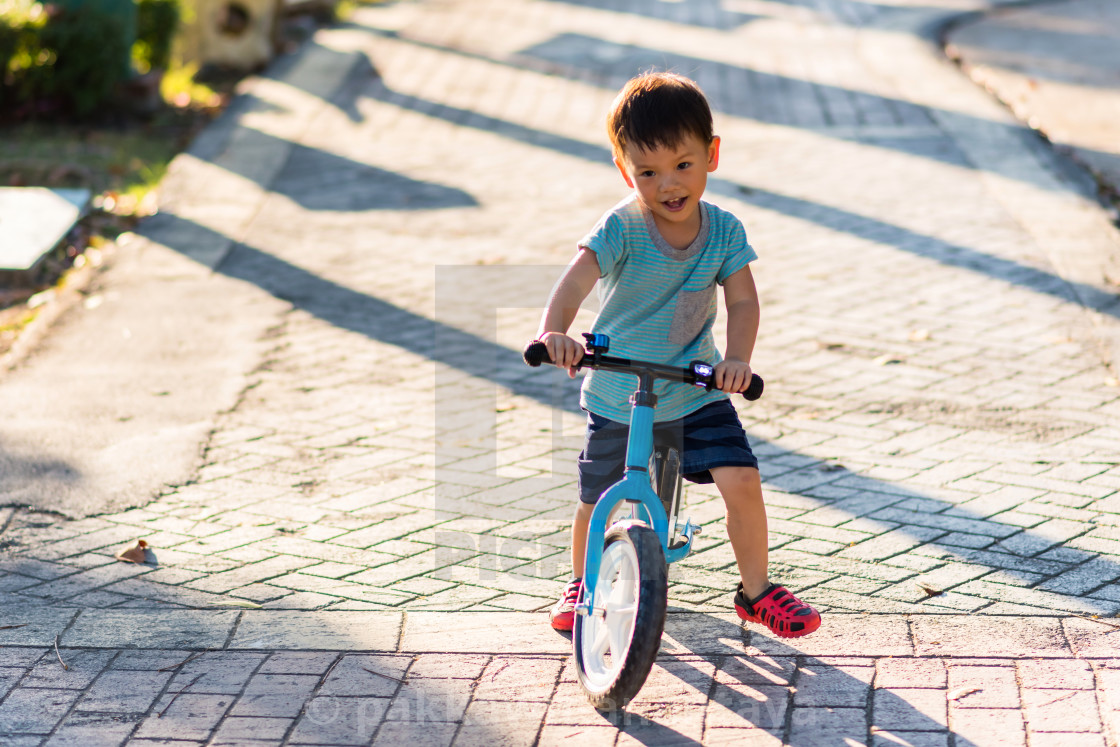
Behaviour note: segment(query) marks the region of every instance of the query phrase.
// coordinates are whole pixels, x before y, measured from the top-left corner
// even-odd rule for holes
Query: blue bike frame
[[[651,527],[659,537],[667,564],[675,562],[687,556],[690,551],[695,527],[688,521],[683,529],[684,543],[673,547],[669,545],[669,521],[660,498],[652,488],[648,468],[653,451],[654,405],[634,404],[631,416],[624,475],[621,480],[606,490],[596,504],[589,522],[583,580],[584,588],[582,601],[576,608],[576,614],[588,614],[596,608],[596,585],[603,552],[603,538],[606,534],[609,520],[619,504],[625,501],[631,505],[633,520],[641,521]],[[639,393],[645,388],[647,377],[642,375]]]
[[[650,484],[649,465],[654,450],[653,431],[656,397],[653,393],[653,380],[661,379],[685,383],[710,389],[713,384],[713,366],[696,360],[688,369],[603,355],[610,348],[606,335],[583,333],[587,343],[586,355],[577,366],[636,374],[640,383],[631,400],[632,410],[623,478],[604,492],[596,503],[589,522],[583,579],[583,598],[576,608],[576,614],[587,615],[596,609],[596,587],[609,520],[620,503],[627,502],[631,507],[632,520],[644,523],[658,535],[667,564],[687,557],[691,549],[693,536],[700,529],[688,521],[679,529],[684,541],[670,546],[669,520],[660,498]],[[533,340],[524,352],[525,362],[534,367],[550,361],[545,343]],[[744,396],[751,401],[762,395],[763,381],[753,374],[750,386]]]

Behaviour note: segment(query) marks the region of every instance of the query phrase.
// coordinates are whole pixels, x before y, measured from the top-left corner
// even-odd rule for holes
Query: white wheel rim
[[[636,551],[629,542],[614,541],[604,550],[596,585],[598,609],[581,620],[580,647],[583,673],[592,689],[605,689],[611,685],[624,664],[634,630],[638,606],[639,566]]]

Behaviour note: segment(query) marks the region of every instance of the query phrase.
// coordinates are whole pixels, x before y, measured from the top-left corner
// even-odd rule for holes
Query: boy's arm
[[[716,388],[729,393],[745,391],[749,384],[752,373],[750,363],[757,337],[760,315],[760,310],[756,287],[749,265],[728,277],[724,284],[724,293],[728,317],[727,324],[727,348],[724,360],[714,368]]]
[[[536,339],[544,342],[555,365],[569,369],[569,376],[575,377],[575,365],[583,358],[584,346],[566,335],[582,303],[601,276],[597,256],[593,251],[581,247],[576,256],[568,266],[554,288],[543,313]]]

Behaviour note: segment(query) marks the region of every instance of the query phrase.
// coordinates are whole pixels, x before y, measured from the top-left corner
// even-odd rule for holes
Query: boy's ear
[[[623,161],[619,157],[614,156],[613,161],[629,188],[634,189],[634,184],[627,170]]]
[[[707,168],[708,172],[714,172],[718,166],[719,156],[720,136],[714,136],[712,141],[708,148],[708,163]]]

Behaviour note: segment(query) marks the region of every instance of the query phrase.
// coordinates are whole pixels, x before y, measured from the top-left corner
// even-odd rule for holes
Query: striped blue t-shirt
[[[716,286],[758,257],[747,241],[742,223],[732,214],[706,202],[700,201],[701,227],[696,239],[683,251],[670,246],[657,230],[652,214],[645,210],[633,194],[606,213],[578,245],[596,253],[601,275],[598,287],[600,310],[591,331],[610,336],[610,355],[685,367],[697,359],[713,364],[723,360],[714,343],[712,328],[717,312]],[[629,422],[631,407],[628,400],[637,387],[637,376],[605,371],[589,371],[582,386],[581,407],[618,422]],[[726,394],[675,382],[657,381],[654,389],[658,397],[655,419],[660,422],[680,418],[709,403],[725,398]]]

